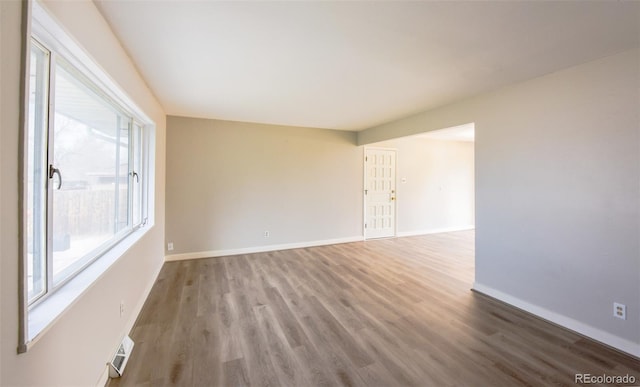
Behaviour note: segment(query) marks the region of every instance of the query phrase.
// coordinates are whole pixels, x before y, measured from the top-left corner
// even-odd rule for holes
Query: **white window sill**
[[[148,225],[135,231],[121,241],[62,287],[32,308],[28,310],[28,329],[27,350],[31,348],[44,334],[80,297],[89,288],[131,247],[145,234],[154,226]]]

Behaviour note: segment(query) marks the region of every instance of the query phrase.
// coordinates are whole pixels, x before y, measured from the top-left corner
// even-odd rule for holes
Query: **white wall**
[[[167,120],[167,218],[166,241],[174,243],[174,251],[167,254],[192,254],[183,257],[215,255],[221,251],[252,248],[263,251],[267,246],[362,238],[362,148],[355,146],[356,135],[352,132],[211,120],[169,116]],[[263,231],[270,231],[270,238],[263,237]]]
[[[89,386],[97,383],[118,343],[131,326],[150,286],[163,262],[164,216],[164,179],[165,115],[108,26],[90,0],[72,2],[45,2],[46,6],[66,29],[156,123],[155,226],[110,268],[90,289],[77,300],[27,353],[17,355],[18,335],[18,127],[21,35],[20,30],[21,2],[0,1],[2,64],[0,75],[2,79],[0,149],[2,160],[0,168],[1,194],[0,209],[0,307],[0,326],[2,339],[0,346],[0,386],[25,385]],[[124,317],[119,317],[119,300],[124,300],[127,307]]]
[[[365,144],[401,136],[474,122],[476,130],[476,289],[480,290],[640,357],[640,52],[635,49],[561,71],[359,133],[359,144]],[[628,306],[627,321],[614,318],[612,314],[614,300]]]
[[[474,142],[447,141],[416,137],[405,137],[373,144],[371,146],[393,148],[397,149],[396,175],[397,179],[397,236],[413,235],[451,230],[472,228],[475,222],[474,163]]]

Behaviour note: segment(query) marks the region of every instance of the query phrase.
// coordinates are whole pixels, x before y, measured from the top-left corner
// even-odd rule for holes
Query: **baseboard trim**
[[[99,379],[96,385],[96,387],[105,387],[107,384],[109,380],[109,367],[108,365],[104,367],[104,370]]]
[[[144,296],[140,298],[139,302],[135,306],[133,310],[130,318],[125,326],[125,329],[120,340],[117,345],[119,346],[121,342],[123,337],[131,332],[141,312],[144,305],[148,298],[153,287],[157,281],[161,270],[163,265],[158,265],[152,281],[148,283],[144,291]],[[114,350],[118,348],[117,346],[114,349]]]
[[[125,325],[119,340],[117,344],[113,348],[114,352],[118,347],[118,345],[122,342],[122,338],[131,332],[153,287],[157,280],[163,265],[158,265],[152,281],[149,282],[143,292],[143,295],[132,310],[131,316]],[[105,387],[109,380],[109,367],[108,363],[112,360],[109,358],[105,369],[99,379],[96,386]]]
[[[475,225],[467,225],[459,227],[439,228],[435,229],[417,230],[405,232],[397,232],[397,237],[401,237],[424,235],[442,233],[459,231],[463,231],[475,229]]]
[[[365,240],[362,236],[356,236],[352,237],[332,239],[314,241],[291,243],[286,244],[270,245],[233,249],[204,251],[169,255],[165,256],[165,262],[204,258],[208,258],[226,256],[267,252],[272,251],[321,246],[328,245],[346,243],[356,242]]]
[[[603,344],[635,357],[640,358],[640,343],[636,343],[599,329],[579,321],[544,308],[487,286],[476,282],[473,286],[472,290],[510,305],[548,321],[599,342]]]

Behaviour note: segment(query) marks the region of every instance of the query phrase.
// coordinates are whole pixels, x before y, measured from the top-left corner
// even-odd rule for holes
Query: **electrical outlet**
[[[125,305],[124,301],[121,301],[120,304],[120,316],[121,318],[124,314],[125,310]]]
[[[268,231],[264,231],[263,233],[263,237],[268,238],[270,236],[270,232]]]
[[[626,305],[619,303],[614,302],[614,317],[620,318],[621,319],[626,320]]]
[[[174,247],[173,242],[169,242],[167,245],[167,250],[169,251],[173,251]]]

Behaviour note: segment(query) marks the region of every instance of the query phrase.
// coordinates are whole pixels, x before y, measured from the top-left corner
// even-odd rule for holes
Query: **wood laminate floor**
[[[123,378],[110,381],[110,386],[241,386],[405,386],[526,386],[573,385],[575,373],[616,376],[633,375],[640,384],[640,362],[576,334],[540,320],[528,314],[470,291],[474,274],[474,232],[467,231],[452,233],[371,241],[266,253],[165,263],[131,335],[136,344]]]

